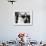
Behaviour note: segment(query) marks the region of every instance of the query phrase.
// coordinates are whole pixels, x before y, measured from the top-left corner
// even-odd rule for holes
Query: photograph
[[[32,12],[30,15],[30,12],[15,12],[15,24],[18,25],[32,25]]]

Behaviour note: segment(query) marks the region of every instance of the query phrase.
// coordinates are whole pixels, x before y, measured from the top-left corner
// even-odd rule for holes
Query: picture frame
[[[18,26],[32,26],[33,22],[33,11],[16,11],[15,14],[15,25]]]

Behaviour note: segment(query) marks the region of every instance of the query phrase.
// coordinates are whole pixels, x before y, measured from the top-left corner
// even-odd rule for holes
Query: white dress
[[[18,20],[18,24],[24,23],[24,22],[23,18],[19,17]]]

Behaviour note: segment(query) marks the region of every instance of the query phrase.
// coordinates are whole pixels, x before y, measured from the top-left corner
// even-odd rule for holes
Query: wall
[[[9,2],[6,1],[8,0],[0,0],[0,40],[9,40],[13,39],[14,40],[17,36],[18,32],[25,32],[31,35],[31,38],[38,41],[43,40],[43,41],[46,40],[46,35],[45,37],[46,33],[46,1],[44,0],[17,0],[16,3],[13,4],[13,5]],[[14,15],[15,11],[17,11],[18,10],[27,10],[28,11],[33,10],[33,25],[31,26],[16,26],[12,23],[14,23]]]

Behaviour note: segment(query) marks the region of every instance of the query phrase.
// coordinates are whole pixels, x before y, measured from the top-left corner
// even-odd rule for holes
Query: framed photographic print
[[[18,25],[23,26],[24,24],[24,26],[28,25],[26,26],[30,25],[28,26],[32,25],[32,20],[33,22],[32,18],[33,16],[32,15],[32,11],[30,12],[22,12],[24,11],[20,12],[16,11],[18,12],[15,12],[15,25]]]

